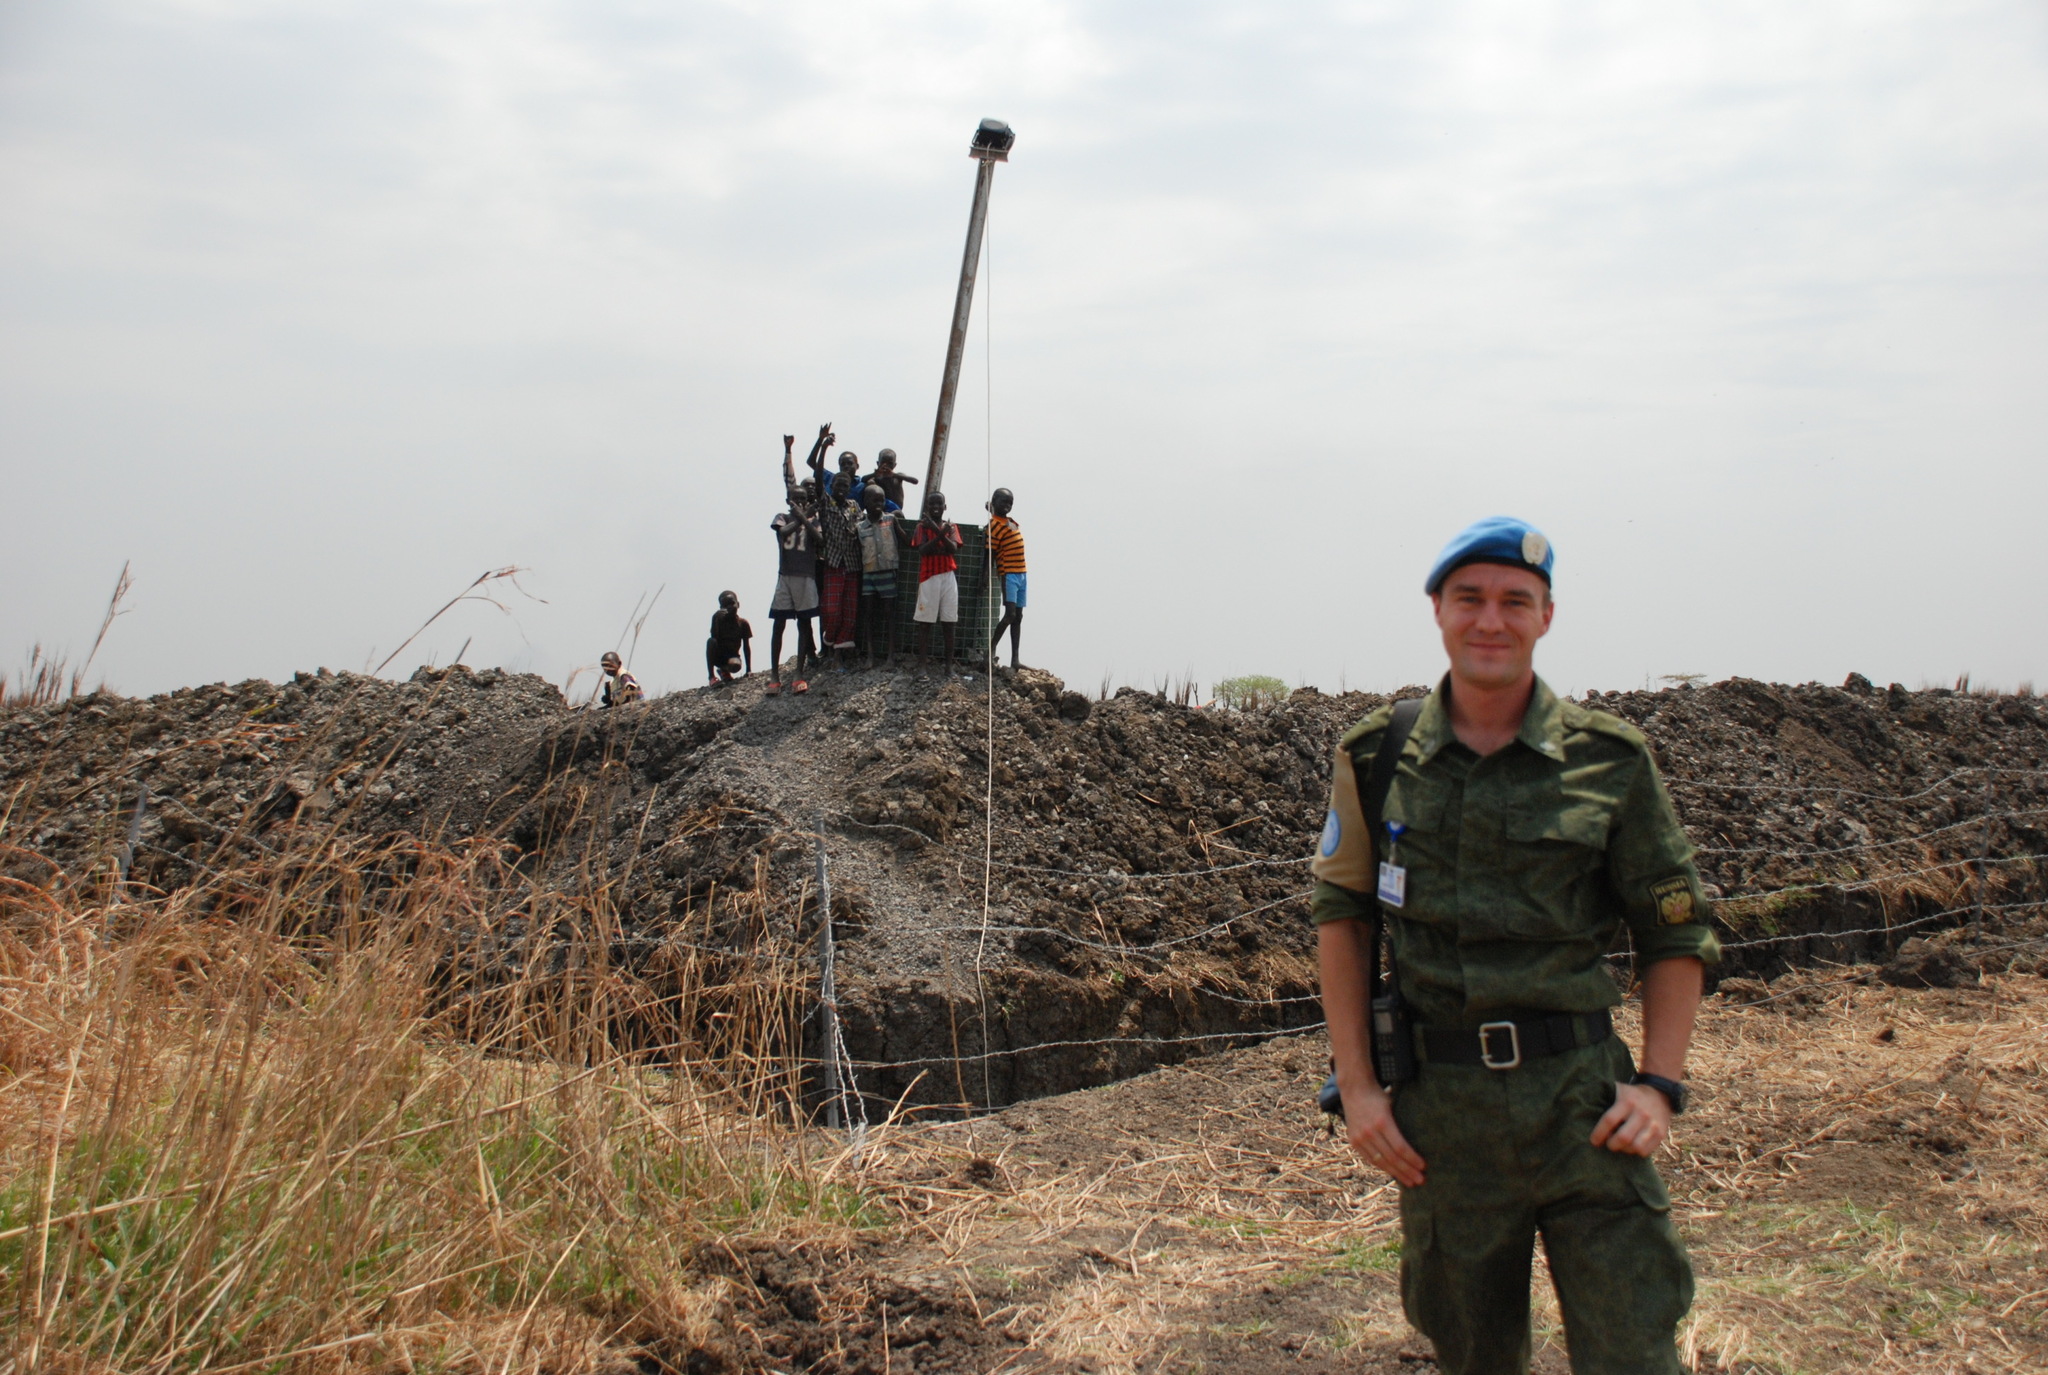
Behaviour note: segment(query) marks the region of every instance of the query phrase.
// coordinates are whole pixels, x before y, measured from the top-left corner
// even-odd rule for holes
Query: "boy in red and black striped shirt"
[[[988,559],[1001,582],[1005,613],[992,632],[988,650],[991,672],[1000,640],[1006,628],[1009,632],[1013,673],[1019,668],[1019,643],[1022,617],[1027,597],[1027,581],[1024,543],[1019,525],[1010,515],[1014,502],[1013,492],[1006,488],[998,488],[987,505],[992,517],[987,528]]]
[[[923,670],[927,661],[928,627],[935,623],[943,625],[947,673],[953,670],[958,603],[957,554],[963,543],[959,527],[945,518],[946,500],[942,493],[934,491],[926,496],[925,513],[910,538],[910,549],[920,557],[920,583],[913,618],[916,625],[919,670]]]

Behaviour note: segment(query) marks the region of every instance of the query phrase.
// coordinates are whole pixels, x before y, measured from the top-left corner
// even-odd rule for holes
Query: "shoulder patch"
[[[1589,731],[1624,741],[1638,748],[1647,748],[1647,739],[1637,727],[1617,715],[1577,703],[1565,702],[1562,706],[1564,723],[1568,728]]]
[[[1689,878],[1682,875],[1665,879],[1651,886],[1650,891],[1660,922],[1666,925],[1681,925],[1689,923],[1695,919],[1696,907]]]
[[[1390,722],[1393,706],[1391,702],[1375,710],[1348,729],[1338,742],[1340,748],[1351,750],[1363,739],[1385,729]]]

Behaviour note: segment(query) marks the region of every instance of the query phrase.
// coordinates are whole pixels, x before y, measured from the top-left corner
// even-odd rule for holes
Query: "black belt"
[[[1583,1014],[1525,1014],[1488,1021],[1475,1028],[1421,1027],[1419,1039],[1427,1062],[1478,1065],[1497,1070],[1511,1069],[1530,1059],[1549,1057],[1602,1042],[1612,1035],[1612,1020],[1607,1010]]]

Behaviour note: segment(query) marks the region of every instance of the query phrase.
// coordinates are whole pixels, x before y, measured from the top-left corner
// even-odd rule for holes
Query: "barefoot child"
[[[818,589],[815,575],[818,523],[807,496],[794,484],[789,489],[789,509],[770,522],[778,543],[779,571],[771,606],[771,677],[766,689],[768,696],[780,693],[780,653],[788,620],[798,620],[798,638],[795,691],[801,693],[809,689],[803,675],[816,657],[811,621],[818,615]]]
[[[1004,614],[991,634],[988,650],[990,672],[994,670],[998,644],[1005,630],[1009,631],[1012,673],[1019,668],[1019,642],[1022,616],[1025,608],[1027,583],[1024,543],[1018,523],[1010,516],[1014,501],[1013,493],[1008,488],[997,488],[987,506],[992,516],[987,528],[987,558],[1001,581]]]
[[[720,593],[718,610],[714,613],[707,642],[707,667],[712,685],[728,684],[751,672],[751,642],[753,635],[750,623],[738,615],[740,603],[736,593],[730,590]]]
[[[859,523],[863,560],[861,607],[862,638],[869,666],[874,664],[877,639],[886,644],[884,663],[893,663],[899,554],[898,517],[886,510],[886,493],[880,485],[871,481],[864,490],[864,510]]]
[[[920,581],[914,619],[917,624],[917,644],[920,672],[927,662],[928,627],[936,622],[944,626],[945,671],[950,673],[954,666],[956,625],[958,618],[957,554],[963,543],[959,527],[945,518],[946,500],[942,493],[934,492],[926,496],[924,516],[911,538],[911,550],[920,555]]]

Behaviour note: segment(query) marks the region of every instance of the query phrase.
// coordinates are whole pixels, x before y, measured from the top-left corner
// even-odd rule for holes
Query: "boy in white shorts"
[[[917,651],[920,672],[927,666],[928,626],[936,622],[944,626],[945,671],[950,673],[954,668],[956,626],[958,619],[957,554],[963,543],[958,526],[945,519],[946,499],[937,491],[926,496],[925,513],[910,540],[911,550],[920,555],[920,580],[914,619],[917,625]]]
[[[806,504],[802,493],[792,488],[789,510],[777,516],[770,524],[778,544],[779,572],[770,607],[772,629],[770,680],[765,690],[768,696],[778,695],[783,688],[778,674],[785,629],[790,618],[798,621],[798,647],[794,691],[800,693],[809,691],[804,676],[808,664],[816,659],[812,623],[818,614],[819,598],[814,575],[819,528],[816,516]]]

